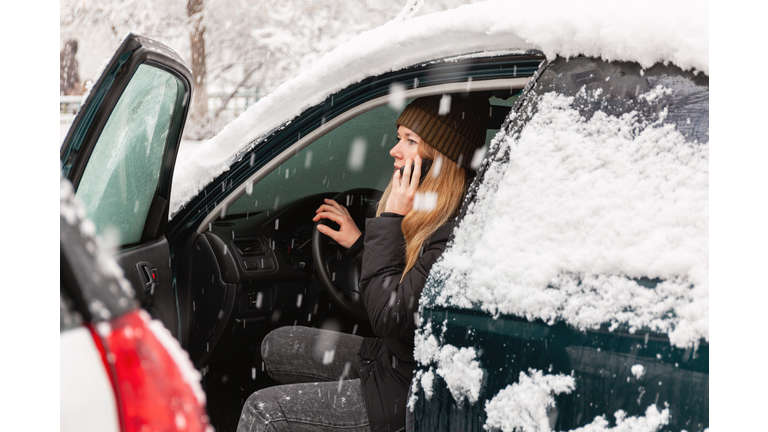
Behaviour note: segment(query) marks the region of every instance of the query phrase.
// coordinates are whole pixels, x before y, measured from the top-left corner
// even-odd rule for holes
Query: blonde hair
[[[467,187],[467,178],[465,169],[443,155],[423,140],[419,143],[418,152],[423,159],[432,159],[434,163],[430,171],[418,189],[418,193],[433,192],[437,193],[437,203],[433,209],[425,210],[412,210],[404,218],[401,225],[406,244],[405,250],[406,264],[401,279],[410,271],[419,259],[421,249],[437,229],[458,214]],[[384,210],[392,188],[391,180],[378,205],[376,216],[380,216]]]

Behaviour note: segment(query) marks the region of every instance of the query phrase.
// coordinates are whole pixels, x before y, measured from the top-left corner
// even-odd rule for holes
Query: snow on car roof
[[[634,61],[645,67],[661,62],[674,64],[686,70],[709,73],[708,5],[691,1],[677,2],[647,1],[640,7],[629,7],[625,4],[607,1],[574,2],[568,1],[537,2],[493,0],[397,22],[390,22],[376,29],[365,32],[339,46],[296,77],[288,81],[254,105],[219,133],[178,163],[174,174],[170,210],[171,216],[249,149],[255,140],[309,108],[322,102],[330,95],[369,76],[401,69],[420,62],[476,52],[528,49],[541,50],[548,58],[584,55],[613,60]]]

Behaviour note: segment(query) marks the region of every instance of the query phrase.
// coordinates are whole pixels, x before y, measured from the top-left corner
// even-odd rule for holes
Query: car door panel
[[[162,44],[142,36],[130,34],[126,38],[91,91],[62,145],[61,154],[62,174],[72,182],[99,234],[113,250],[126,276],[133,284],[143,307],[164,324],[178,338],[178,322],[169,245],[164,236],[168,221],[168,206],[173,169],[192,92],[192,74],[176,52]]]
[[[136,291],[136,295],[143,307],[149,312],[152,317],[161,320],[177,339],[178,328],[173,281],[173,276],[170,264],[170,256],[168,243],[164,236],[148,242],[139,247],[123,252],[114,258],[123,269],[126,277],[131,283]]]

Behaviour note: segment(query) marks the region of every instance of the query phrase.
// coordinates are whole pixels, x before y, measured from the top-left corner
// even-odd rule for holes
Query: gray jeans
[[[283,327],[270,332],[262,343],[261,350],[267,372],[272,378],[285,385],[276,386],[260,390],[252,394],[245,403],[238,426],[237,432],[274,431],[331,431],[340,429],[351,432],[370,432],[369,422],[363,399],[362,389],[356,368],[351,363],[360,361],[357,354],[363,341],[363,337],[307,327]]]

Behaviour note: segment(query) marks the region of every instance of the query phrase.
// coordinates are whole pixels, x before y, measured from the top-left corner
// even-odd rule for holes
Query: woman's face
[[[398,142],[390,151],[390,155],[395,159],[394,165],[395,169],[399,169],[405,165],[407,159],[415,160],[415,158],[418,154],[419,145],[422,141],[421,137],[406,127],[401,125],[398,128],[397,132]]]

